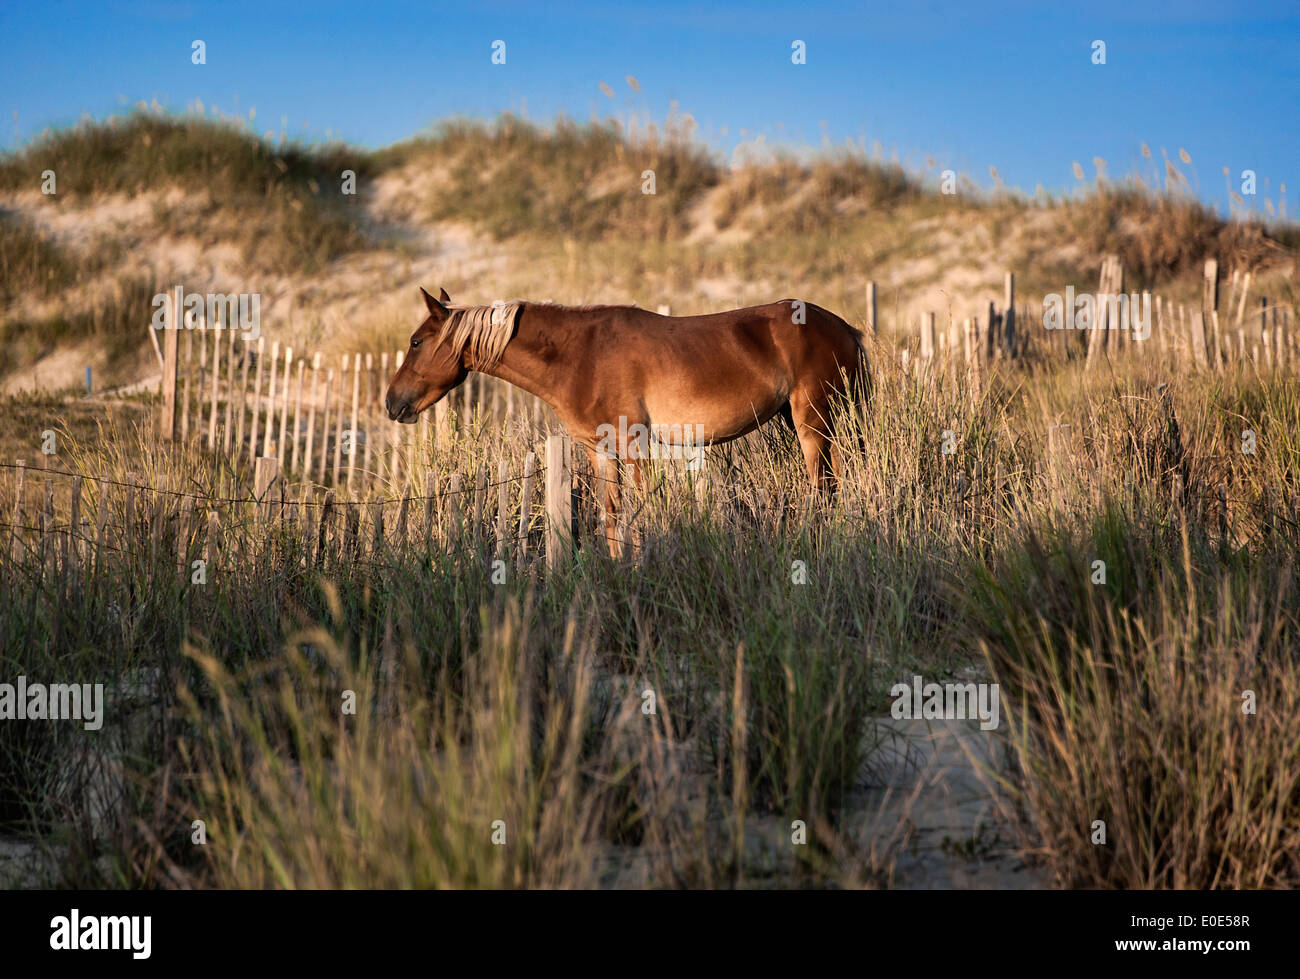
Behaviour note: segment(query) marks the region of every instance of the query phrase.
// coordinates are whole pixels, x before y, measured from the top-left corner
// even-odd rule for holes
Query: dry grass
[[[846,486],[831,511],[800,515],[800,464],[788,433],[768,429],[715,453],[706,494],[668,476],[636,518],[644,546],[634,568],[611,559],[589,536],[564,574],[512,573],[504,586],[490,583],[491,537],[474,534],[319,567],[305,561],[290,527],[250,538],[236,515],[223,518],[225,563],[204,588],[186,587],[167,568],[171,531],[154,547],[144,522],[89,580],[77,606],[61,605],[29,562],[0,564],[9,605],[0,621],[7,668],[101,679],[154,668],[165,677],[160,738],[137,743],[125,818],[107,841],[85,826],[64,869],[74,881],[249,886],[580,886],[635,881],[660,885],[877,884],[890,880],[892,858],[858,834],[857,792],[868,779],[887,688],[915,671],[937,679],[981,659],[1010,698],[1007,787],[1025,818],[1023,848],[1065,886],[1293,886],[1300,799],[1295,780],[1299,599],[1293,587],[1300,394],[1295,378],[1185,378],[1161,394],[1159,365],[1130,363],[1115,380],[1060,366],[1012,388],[996,378],[978,404],[943,371],[908,379],[882,359],[864,440],[849,429]],[[87,437],[67,432],[63,462],[85,471],[222,495],[239,494],[248,474],[215,458],[150,445],[126,423]],[[7,740],[4,748],[23,780],[11,783],[10,818],[29,809],[44,833],[78,809],[76,786],[51,790],[52,744]],[[528,438],[487,418],[463,425],[432,465],[440,483],[506,457],[517,472]],[[1050,454],[1043,406],[1075,422],[1074,434]],[[814,845],[784,849],[792,818],[806,819]],[[181,829],[202,813],[211,844],[194,849]],[[1243,425],[1261,433],[1257,455],[1234,452]],[[115,508],[114,527],[125,527],[121,492],[86,501]],[[1089,843],[1091,819],[1107,821],[1109,846]],[[1240,715],[1242,688],[1256,692],[1259,714]],[[810,568],[810,586],[790,584],[794,560]],[[1107,561],[1107,585],[1092,584],[1092,560]],[[656,691],[658,713],[641,714],[644,690]],[[342,713],[342,691],[355,691],[357,714]],[[940,452],[945,428],[956,433],[956,453]],[[513,846],[491,843],[497,818]],[[1221,515],[1215,487],[1232,486]]]
[[[688,231],[686,214],[698,194],[717,183],[722,174],[709,155],[673,130],[635,140],[624,139],[613,125],[578,125],[562,119],[547,130],[508,115],[491,125],[466,121],[442,123],[431,136],[390,147],[376,156],[378,167],[445,167],[449,178],[418,217],[428,221],[462,218],[473,222],[498,239],[524,234],[569,237],[585,241],[612,238],[673,239]],[[655,194],[642,192],[645,170],[655,171]]]
[[[276,146],[237,125],[198,118],[141,112],[53,132],[0,160],[0,188],[12,192],[38,190],[43,172],[53,170],[58,193],[41,198],[48,207],[90,206],[102,195],[121,192],[129,196],[179,187],[200,204],[157,214],[159,225],[173,231],[187,227],[237,243],[246,261],[263,272],[315,272],[331,259],[364,246],[365,238],[358,226],[358,197],[341,194],[342,171],[352,169],[361,181],[370,171],[370,154],[338,144],[310,147],[288,142]]]
[[[0,306],[5,306],[19,297],[28,295],[47,296],[65,287],[76,279],[75,266],[63,251],[29,221],[20,216],[4,214],[0,216]]]
[[[1283,261],[1288,250],[1271,238],[1269,230],[1259,223],[1223,220],[1194,198],[1172,191],[1156,193],[1133,187],[1117,187],[1103,184],[1081,201],[1067,205],[1068,227],[1090,254],[1116,253],[1127,271],[1141,287],[1159,286],[1178,276],[1197,273],[1206,256],[1217,256],[1221,268],[1257,269]]]
[[[203,587],[177,575],[175,522],[127,514],[123,490],[88,487],[85,514],[111,513],[112,550],[84,573],[71,602],[42,573],[39,552],[0,548],[0,671],[113,683],[128,675],[158,675],[157,695],[118,730],[127,776],[107,825],[86,818],[96,775],[82,738],[19,725],[0,726],[0,822],[41,837],[58,856],[58,883],[120,886],[417,887],[882,885],[905,833],[864,839],[859,817],[891,684],[916,672],[937,680],[977,668],[1010,696],[1003,781],[1026,853],[1065,887],[1280,887],[1297,885],[1300,599],[1292,583],[1300,520],[1300,385],[1292,372],[1196,373],[1129,348],[1089,375],[1032,331],[1025,361],[995,369],[980,398],[941,365],[905,376],[887,334],[875,357],[875,402],[843,432],[847,476],[833,507],[803,512],[801,463],[791,434],[775,425],[712,453],[707,489],[666,472],[635,518],[643,546],[635,562],[614,561],[595,539],[590,508],[572,562],[555,574],[527,561],[494,584],[491,534],[478,531],[365,550],[361,560],[310,560],[290,525],[254,532],[248,504],[222,509],[219,555]],[[911,256],[910,224],[943,215],[983,223],[1000,240],[1026,205],[1011,199],[950,205],[891,171],[844,159],[727,174],[668,134],[634,145],[599,127],[534,128],[510,119],[493,128],[461,124],[377,155],[373,173],[436,163],[449,176],[427,218],[458,216],[507,241],[508,266],[488,289],[470,273],[443,281],[458,302],[530,293],[558,300],[674,302],[704,278],[815,296],[860,322],[862,259]],[[6,403],[0,445],[30,459],[36,431],[58,429],[61,464],[95,476],[244,500],[251,477],[243,463],[159,442],[134,411],[112,411],[97,429],[58,399],[35,397]],[[1101,192],[1060,212],[1094,249],[1119,249],[1138,278],[1196,274],[1206,248],[1231,246],[1241,264],[1265,263],[1274,249],[1247,226],[1221,224],[1183,200]],[[139,120],[128,144],[103,133],[98,167],[71,178],[77,194],[150,185],[169,168],[195,165],[181,143],[210,133]],[[199,160],[248,205],[256,193],[306,194],[340,159],[291,156],[227,134]],[[416,461],[440,487],[505,459],[516,474],[537,433],[483,414],[456,422],[447,446]],[[690,203],[709,191],[750,238],[736,245],[683,244]],[[20,229],[7,247],[25,288],[60,275],[58,255]],[[132,317],[138,298],[116,306],[97,295],[93,320],[61,325],[64,338],[101,334]],[[56,326],[5,322],[20,357],[38,356]],[[364,326],[389,347],[411,327],[386,320]],[[24,180],[39,151],[4,162],[7,185]],[[796,255],[775,230],[807,209]],[[640,195],[640,169],[658,166],[658,198]],[[810,846],[789,846],[792,820],[808,822]],[[209,846],[190,845],[192,819],[208,822]],[[157,155],[133,146],[147,134],[173,147]],[[59,165],[73,165],[75,143],[53,141]],[[0,513],[13,513],[12,481],[2,478]],[[1258,452],[1241,452],[1242,429],[1258,432]],[[1108,844],[1090,842],[1094,819],[1106,820]],[[1241,714],[1242,689],[1255,691],[1258,713]],[[809,567],[809,586],[791,581],[796,560]],[[641,713],[645,690],[656,693],[657,714]],[[1106,561],[1106,584],[1093,584],[1093,561]],[[507,846],[493,844],[494,821],[503,820]],[[356,714],[343,713],[343,691],[355,692]]]

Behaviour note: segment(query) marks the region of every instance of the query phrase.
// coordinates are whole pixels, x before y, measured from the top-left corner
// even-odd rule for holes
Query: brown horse
[[[475,371],[499,377],[549,404],[573,438],[585,447],[596,473],[604,478],[606,527],[611,531],[620,502],[617,460],[632,464],[640,487],[650,438],[670,454],[739,438],[780,413],[795,428],[814,492],[831,492],[839,465],[830,405],[835,396],[866,390],[868,376],[862,334],[841,318],[811,303],[789,300],[713,314],[671,317],[628,306],[571,307],[544,303],[518,303],[476,307],[452,305],[444,290],[439,301],[420,289],[429,314],[411,337],[409,353],[389,384],[384,404],[391,419],[408,424]]]

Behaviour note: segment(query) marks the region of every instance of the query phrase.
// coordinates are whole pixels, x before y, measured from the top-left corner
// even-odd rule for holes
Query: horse
[[[638,489],[644,488],[649,434],[671,455],[740,438],[779,415],[793,428],[802,451],[812,492],[823,497],[833,493],[841,464],[830,408],[835,396],[866,399],[870,379],[864,334],[841,318],[813,303],[790,299],[712,314],[669,316],[627,305],[572,306],[530,302],[499,303],[489,306],[454,305],[444,289],[437,299],[420,287],[427,314],[411,337],[409,351],[389,383],[384,404],[390,420],[409,425],[474,371],[505,380],[547,402],[575,441],[582,445],[605,488],[603,512],[610,541],[621,504],[618,463],[630,464]]]

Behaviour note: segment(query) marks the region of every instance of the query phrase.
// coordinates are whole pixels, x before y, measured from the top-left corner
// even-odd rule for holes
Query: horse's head
[[[400,423],[414,423],[420,412],[434,404],[463,381],[467,373],[462,353],[454,352],[448,337],[439,342],[439,338],[450,312],[446,305],[450,300],[444,289],[440,291],[440,301],[421,288],[421,292],[429,314],[412,335],[409,349],[401,366],[391,380],[385,399],[385,407],[391,419]]]

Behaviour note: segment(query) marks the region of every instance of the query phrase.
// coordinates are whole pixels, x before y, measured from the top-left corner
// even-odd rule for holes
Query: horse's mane
[[[513,335],[522,306],[520,301],[482,306],[450,306],[450,314],[444,323],[437,338],[438,345],[447,340],[456,357],[466,352],[476,369],[490,368],[498,362]]]

